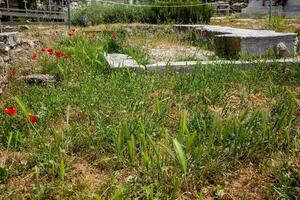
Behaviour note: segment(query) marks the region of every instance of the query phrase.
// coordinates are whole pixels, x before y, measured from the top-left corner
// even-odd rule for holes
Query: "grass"
[[[2,109],[12,105],[20,110],[17,116],[8,116],[1,112],[0,128],[1,155],[7,155],[0,169],[1,193],[4,198],[15,199],[25,197],[36,199],[128,199],[141,198],[145,199],[224,198],[231,196],[239,198],[253,198],[250,193],[242,194],[245,182],[238,182],[239,188],[238,193],[225,182],[234,183],[237,179],[239,170],[249,168],[254,172],[257,179],[254,183],[248,180],[252,190],[264,190],[254,195],[257,199],[270,198],[296,199],[299,195],[299,136],[299,81],[300,75],[299,64],[291,65],[287,71],[285,66],[277,64],[270,66],[261,63],[250,69],[243,70],[230,66],[200,66],[191,74],[177,74],[171,71],[162,74],[137,72],[126,70],[109,70],[102,53],[108,50],[133,53],[145,61],[145,56],[136,47],[122,48],[119,44],[127,40],[127,36],[117,30],[118,39],[112,39],[112,32],[96,34],[92,37],[78,33],[73,37],[58,40],[52,48],[65,52],[71,59],[58,59],[40,53],[39,60],[43,71],[58,76],[60,81],[54,85],[28,85],[12,77],[4,96],[0,96]],[[38,122],[33,124],[23,118],[30,113],[38,115]]]
[[[270,19],[266,17],[265,22],[266,25],[265,26],[269,29],[274,30],[278,32],[283,32],[287,22],[286,23],[286,19],[279,14],[278,13],[273,16],[272,17],[270,21]]]
[[[73,24],[78,25],[86,25],[90,24],[95,25],[99,24],[120,23],[148,23],[155,24],[178,23],[208,23],[213,14],[214,10],[210,5],[202,6],[196,1],[189,0],[184,2],[172,1],[154,1],[146,5],[142,6],[123,5],[111,4],[93,3],[89,5],[83,5],[75,9],[73,13],[72,20]],[[195,5],[193,6],[185,6],[187,5]]]

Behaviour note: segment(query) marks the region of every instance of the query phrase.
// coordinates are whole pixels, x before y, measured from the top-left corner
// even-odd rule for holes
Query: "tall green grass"
[[[208,5],[204,6],[200,5],[196,6],[190,6],[184,7],[186,5],[192,5],[202,3],[198,1],[176,2],[178,1],[155,1],[154,3],[150,4],[145,7],[133,6],[104,4],[94,3],[90,5],[81,7],[73,11],[72,21],[74,25],[84,25],[83,20],[84,16],[88,17],[90,23],[94,25],[97,24],[122,23],[149,23],[153,24],[174,23],[208,23],[213,14],[213,8]],[[183,7],[167,7],[169,6],[173,6],[183,6]]]

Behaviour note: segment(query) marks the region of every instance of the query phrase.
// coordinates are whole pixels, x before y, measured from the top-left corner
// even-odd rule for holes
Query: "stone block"
[[[128,68],[143,69],[144,71],[145,67],[146,66],[140,65],[131,57],[127,55],[118,53],[112,53],[110,54],[104,54],[105,57],[109,65],[112,69],[121,68]]]
[[[228,27],[207,25],[176,25],[174,30],[186,30],[189,28],[195,31],[196,38],[200,39],[207,38],[211,38],[215,40],[216,53],[217,55],[226,57],[231,56],[265,56],[269,55],[270,51],[276,52],[276,48],[279,43],[284,43],[286,46],[290,56],[296,55],[296,50],[298,42],[296,33],[281,33],[273,31],[267,30],[260,30],[244,29]]]

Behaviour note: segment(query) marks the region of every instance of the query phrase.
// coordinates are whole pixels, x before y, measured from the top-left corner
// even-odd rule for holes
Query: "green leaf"
[[[16,102],[20,108],[22,113],[23,113],[25,117],[29,117],[29,111],[26,105],[22,100],[17,97],[14,98]]]
[[[187,172],[187,165],[186,158],[183,148],[182,150],[182,145],[176,140],[178,139],[174,139],[173,141],[175,152],[176,150],[176,154],[182,170],[184,174],[185,176]]]

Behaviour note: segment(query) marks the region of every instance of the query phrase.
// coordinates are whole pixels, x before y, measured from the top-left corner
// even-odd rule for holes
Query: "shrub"
[[[149,6],[144,7],[140,6],[109,5],[105,4],[92,4],[87,6],[83,6],[75,10],[74,11],[72,20],[74,25],[85,25],[83,18],[87,16],[90,23],[94,25],[95,24],[118,23],[131,23],[135,22],[142,23],[155,23],[153,24],[162,23],[201,23],[203,22],[208,23],[213,13],[213,8],[207,5],[205,7],[201,5],[197,6],[175,7],[167,7],[167,6],[196,4],[198,2],[188,2],[190,3],[183,2],[179,3],[175,2],[168,2],[158,1],[153,3],[153,7]]]
[[[195,1],[193,2],[174,2],[158,1],[153,4],[153,5],[158,7],[156,7],[151,8],[151,14],[153,21],[152,23],[163,23],[167,22],[176,23],[199,23],[203,22],[208,23],[213,14],[213,9],[212,7],[208,5],[205,6],[201,5],[195,6],[183,6],[185,5],[191,5],[199,3]],[[180,7],[171,7],[175,5],[177,5]],[[163,7],[159,7],[160,6],[165,6]]]
[[[142,22],[147,21],[147,8],[136,7],[132,7],[120,5],[113,5],[95,4],[91,4],[93,5],[84,6],[79,8],[74,11],[72,20],[74,25],[84,25],[83,20],[84,16],[87,16],[90,23],[94,24],[117,23],[123,23]]]

